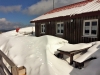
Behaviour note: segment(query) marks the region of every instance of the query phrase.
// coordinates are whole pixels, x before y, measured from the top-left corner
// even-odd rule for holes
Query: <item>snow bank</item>
[[[12,61],[14,61],[15,64],[19,67],[19,66],[23,66],[24,65],[27,69],[27,74],[30,75],[49,75],[49,71],[52,71],[53,71],[52,68],[53,67],[49,64],[51,63],[52,58],[51,57],[57,61],[58,61],[58,65],[59,63],[60,65],[59,61],[60,62],[64,63],[67,67],[66,62],[62,62],[63,61],[55,57],[53,52],[52,52],[54,49],[57,50],[57,48],[54,48],[52,51],[52,47],[54,47],[53,44],[56,46],[57,45],[59,45],[58,48],[62,46],[62,44],[67,43],[67,41],[60,38],[58,38],[51,36],[34,37],[30,36],[16,36],[10,39],[9,40],[6,45],[2,50],[4,53],[5,51],[5,55],[6,53]],[[54,68],[54,73],[58,72],[58,74],[61,69],[58,71],[57,72],[55,68]],[[51,39],[51,40],[48,39],[52,38]],[[52,72],[50,72],[51,75]],[[52,40],[53,42],[50,41]],[[50,61],[49,59],[50,59],[51,59]],[[57,40],[54,40],[55,39]],[[49,56],[50,54],[50,57]]]
[[[96,45],[95,45],[89,49],[91,50],[95,50],[93,49],[99,50],[90,56],[95,56],[98,58],[94,60],[89,62],[87,66],[84,67],[84,69],[77,69],[68,64],[69,63],[64,60],[57,58],[54,54],[57,50],[59,48],[63,46],[64,45],[69,45],[67,46],[71,47],[67,40],[66,40],[52,36],[47,35],[39,37],[31,36],[20,35],[20,33],[16,33],[15,31],[11,31],[9,32],[5,32],[7,33],[0,34],[0,49],[19,67],[20,66],[25,66],[27,71],[27,75],[100,75],[100,49],[99,51],[100,47],[100,42],[96,42]],[[81,45],[78,47],[83,46],[83,44],[79,44]],[[88,45],[87,44],[85,45],[84,43],[84,46]]]

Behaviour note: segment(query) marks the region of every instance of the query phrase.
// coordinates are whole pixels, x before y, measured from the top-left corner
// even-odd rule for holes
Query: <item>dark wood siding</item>
[[[84,16],[86,17],[82,16],[84,17],[76,17],[70,18],[68,19],[64,17],[65,18],[61,17],[62,20],[56,19],[55,20],[53,19],[54,20],[50,19],[50,21],[45,20],[42,22],[43,21],[36,23],[36,25],[35,28],[36,26],[35,30],[36,36],[47,35],[51,35],[63,38],[69,41],[69,43],[74,43],[72,44],[79,43],[84,43],[82,42],[86,43],[96,41],[100,41],[100,32],[99,34],[100,30],[100,16]],[[98,34],[97,38],[85,37],[83,37],[83,24],[84,20],[91,20],[92,19],[98,19]],[[64,34],[62,35],[57,35],[56,32],[56,23],[59,22],[64,22]],[[45,34],[41,34],[41,23],[45,23],[46,25],[46,33]],[[71,22],[71,18],[73,21],[74,22]]]
[[[100,16],[98,16],[98,39],[96,40],[100,41]]]
[[[38,36],[36,37],[40,36],[39,33],[39,28],[40,30],[39,26],[40,27],[39,23],[35,23],[35,36]]]

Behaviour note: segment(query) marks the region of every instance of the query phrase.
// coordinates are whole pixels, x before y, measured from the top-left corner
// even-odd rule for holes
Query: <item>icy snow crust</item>
[[[66,45],[70,46],[70,45],[67,40],[66,40],[52,36],[47,35],[39,37],[32,36],[28,35],[27,36],[23,35],[20,34],[15,32],[16,31],[12,31],[8,32],[5,33],[1,34],[0,35],[0,49],[19,67],[20,66],[25,66],[27,71],[27,75],[100,75],[100,49],[99,51],[100,47],[100,42],[96,42],[96,44],[88,50],[97,50],[96,52],[91,55],[92,56],[96,56],[97,58],[97,59],[90,61],[83,69],[79,69],[75,68],[70,65],[64,60],[60,59],[56,57],[55,57],[54,53],[56,52],[58,48],[63,47],[61,46]],[[81,43],[80,46],[82,46]],[[89,42],[88,44],[90,44]],[[87,47],[87,44],[86,45]],[[74,47],[73,48],[74,50]]]

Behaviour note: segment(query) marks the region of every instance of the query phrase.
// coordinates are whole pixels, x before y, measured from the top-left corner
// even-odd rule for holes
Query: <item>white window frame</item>
[[[41,33],[45,33],[45,24],[41,24]],[[43,32],[42,30],[43,28]]]
[[[56,25],[56,34],[59,34],[62,35],[64,32],[64,22],[57,22]],[[58,30],[57,32],[58,29],[57,28],[59,27],[57,26],[59,23],[60,27],[60,32],[58,33]],[[63,33],[61,33],[62,27],[61,29],[61,24],[63,24]]]
[[[95,37],[93,36],[97,37],[98,31],[98,19],[93,19],[91,20],[84,20],[83,27],[83,36],[88,37],[90,36],[93,37],[91,36]],[[92,28],[92,23],[93,21],[97,21],[97,27],[96,31],[97,29],[96,35],[92,35],[91,29],[92,31],[91,26]],[[89,30],[89,34],[87,34],[89,35],[85,34],[85,29],[86,25],[85,27],[85,22],[90,22]]]

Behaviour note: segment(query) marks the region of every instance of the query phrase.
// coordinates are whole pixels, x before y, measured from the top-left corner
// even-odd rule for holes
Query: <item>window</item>
[[[41,33],[45,33],[45,24],[41,24]]]
[[[98,28],[97,30],[98,26],[98,19],[95,19],[91,20],[86,20],[84,21],[83,30],[83,35],[86,36],[97,36],[97,32]]]
[[[63,34],[64,29],[64,25],[63,22],[58,22],[56,25],[56,33],[59,34]]]

